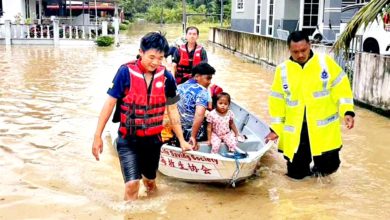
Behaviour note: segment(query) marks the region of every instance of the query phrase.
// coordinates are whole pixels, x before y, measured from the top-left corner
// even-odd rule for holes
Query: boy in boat
[[[210,100],[210,96],[207,89],[211,82],[212,77],[215,73],[215,69],[207,63],[202,63],[192,69],[192,75],[193,77],[186,82],[178,86],[178,92],[181,98],[178,103],[178,107],[181,118],[181,123],[183,128],[184,136],[186,140],[207,141],[206,127],[204,121],[206,111]]]

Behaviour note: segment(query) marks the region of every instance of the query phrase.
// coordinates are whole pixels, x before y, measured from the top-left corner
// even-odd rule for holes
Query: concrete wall
[[[390,116],[390,56],[379,56],[374,54],[362,53],[357,53],[355,60],[355,69],[353,77],[353,84],[354,98],[358,101],[372,106],[380,109],[384,111]]]
[[[251,33],[254,32],[254,20],[252,19],[232,19],[231,22],[231,28],[238,31],[249,32]]]
[[[286,41],[281,40],[270,37],[262,36],[249,33],[242,32],[225,29],[214,28],[210,29],[209,40],[224,47],[241,54],[254,61],[258,60],[263,62],[274,66],[282,62],[289,57]]]

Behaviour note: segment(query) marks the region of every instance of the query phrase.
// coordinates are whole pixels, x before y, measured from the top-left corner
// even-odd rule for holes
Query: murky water
[[[157,30],[158,26],[136,26],[122,40],[121,46],[107,49],[84,47],[17,46],[10,47],[0,46],[0,219],[170,219],[269,219],[389,219],[390,190],[390,140],[387,136],[390,131],[390,120],[364,109],[357,108],[356,128],[351,131],[344,130],[344,147],[342,151],[342,164],[339,172],[332,176],[332,180],[312,178],[297,183],[284,177],[285,163],[281,155],[273,149],[262,158],[262,166],[255,176],[235,189],[223,186],[184,183],[161,175],[158,176],[159,194],[151,199],[142,194],[140,200],[131,204],[122,203],[123,185],[118,160],[108,138],[100,161],[96,162],[91,154],[92,139],[100,110],[106,97],[106,91],[118,67],[136,56],[140,37],[149,30]],[[218,70],[214,80],[232,95],[233,99],[268,122],[267,95],[274,75],[256,65],[245,61],[217,47],[207,45],[209,61]],[[179,27],[169,27],[165,29],[168,39],[173,40],[180,31]],[[207,38],[207,33],[201,33],[203,41]]]

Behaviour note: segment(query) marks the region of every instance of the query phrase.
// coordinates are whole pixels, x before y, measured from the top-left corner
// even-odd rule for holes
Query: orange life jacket
[[[140,136],[140,137],[156,135],[161,133],[166,101],[165,90],[165,77],[164,75],[165,69],[162,65],[158,67],[155,72],[148,89],[144,75],[135,61],[133,61],[126,64],[129,69],[130,79],[130,87],[122,101],[120,112],[120,126],[119,131],[123,138],[129,135],[132,136]]]
[[[188,80],[191,76],[191,72],[193,67],[197,65],[202,61],[201,57],[202,51],[202,46],[197,45],[194,52],[193,57],[190,57],[189,53],[187,49],[186,44],[180,46],[179,51],[180,56],[180,60],[177,66],[177,72],[175,77],[176,79],[177,84],[179,84],[183,83]]]

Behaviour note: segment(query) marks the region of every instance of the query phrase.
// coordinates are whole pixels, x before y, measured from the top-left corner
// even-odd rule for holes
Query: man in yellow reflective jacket
[[[307,35],[299,30],[290,34],[287,41],[291,57],[281,64],[277,66],[269,98],[269,110],[272,118],[271,125],[273,132],[267,136],[268,141],[279,138],[279,149],[287,160],[287,176],[296,179],[301,179],[307,176],[318,175],[325,176],[337,171],[340,163],[339,152],[342,146],[340,123],[340,117],[348,129],[354,128],[354,121],[353,98],[348,77],[334,60],[325,54],[314,54],[311,49],[311,45]],[[314,167],[310,169],[310,163],[314,159]]]

